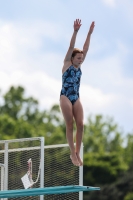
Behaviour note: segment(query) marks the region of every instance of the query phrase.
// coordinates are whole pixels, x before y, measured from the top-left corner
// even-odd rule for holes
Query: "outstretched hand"
[[[95,26],[95,22],[93,21],[90,26],[89,32],[91,35],[93,31]]]
[[[75,22],[74,20],[74,31],[78,31],[79,30],[81,25],[82,25],[81,22],[82,21],[78,19],[77,18]]]

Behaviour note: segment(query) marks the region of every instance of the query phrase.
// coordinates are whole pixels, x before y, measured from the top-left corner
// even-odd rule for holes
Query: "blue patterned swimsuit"
[[[64,95],[71,101],[72,105],[74,104],[79,97],[79,93],[80,81],[82,73],[80,68],[76,69],[74,66],[71,66],[63,73],[62,78],[62,89],[60,95]]]

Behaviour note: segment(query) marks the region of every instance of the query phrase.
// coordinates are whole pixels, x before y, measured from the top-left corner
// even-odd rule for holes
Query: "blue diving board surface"
[[[100,190],[100,187],[85,186],[75,185],[71,185],[69,186],[59,186],[53,187],[37,188],[26,189],[14,190],[8,190],[0,191],[0,198],[9,198],[25,196],[33,196],[44,195],[57,194],[70,193],[84,191],[89,191]]]

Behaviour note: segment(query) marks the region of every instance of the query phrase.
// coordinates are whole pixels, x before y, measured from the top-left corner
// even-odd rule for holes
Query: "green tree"
[[[117,124],[115,123],[114,122],[112,118],[105,118],[101,115],[97,115],[93,117],[89,115],[88,122],[85,126],[84,140],[84,184],[86,185],[90,185],[90,184],[94,185],[95,183],[100,184],[112,183],[112,182],[116,181],[120,173],[127,170],[129,166],[125,162],[123,152],[124,154],[123,141],[121,136],[122,134],[119,129]]]
[[[55,105],[49,110],[40,111],[38,107],[39,107],[38,101],[32,97],[25,98],[25,92],[24,88],[20,86],[16,87],[12,86],[9,90],[3,97],[3,102],[4,102],[0,107],[0,139],[9,139],[16,138],[31,137],[44,136],[45,138],[46,144],[57,144],[66,142],[65,133],[64,135],[65,126],[63,118],[59,108],[59,105]]]
[[[84,196],[84,200],[116,200],[132,200],[133,188],[133,171],[127,171],[125,172],[120,174],[120,175],[116,181],[111,184],[107,184],[101,185],[101,190],[98,192],[89,193],[89,199],[87,194]]]
[[[133,132],[132,134],[128,134],[127,137],[127,144],[125,148],[124,154],[125,160],[128,164],[129,166],[133,168],[132,165],[133,167]]]
[[[25,91],[23,87],[19,86],[15,88],[15,87],[12,86],[7,93],[3,96],[4,104],[0,106],[0,114],[7,114],[14,119],[18,119],[18,118],[22,117],[27,120],[32,120],[37,112],[38,110],[38,101],[32,98],[33,97],[25,98],[24,95]]]
[[[128,193],[125,197],[124,200],[133,200],[133,191],[132,193]]]
[[[121,136],[122,134],[122,132],[120,132],[117,124],[115,123],[114,123],[113,119],[108,117],[106,118],[101,115],[98,115],[94,116],[89,116],[88,119],[87,123],[85,124],[84,139],[84,151],[85,153],[90,152],[100,152],[98,153],[107,152],[122,152],[123,150],[122,143],[123,145],[123,140]]]

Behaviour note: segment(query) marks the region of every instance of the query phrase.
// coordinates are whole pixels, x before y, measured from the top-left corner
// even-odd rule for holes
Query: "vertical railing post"
[[[5,168],[4,164],[1,164],[0,162],[1,172],[1,191],[5,190],[4,189],[4,174]],[[4,200],[4,198],[1,198],[1,200]]]
[[[5,174],[4,179],[4,190],[8,190],[8,142],[5,141],[5,148],[4,159],[4,163],[5,169],[4,172],[5,170],[4,176]],[[7,199],[8,198],[4,199],[7,200]]]
[[[1,171],[1,191],[5,190],[4,189],[4,172],[5,168],[4,170],[5,166],[5,165],[0,163]]]
[[[79,185],[83,185],[83,166],[80,166],[79,169]],[[80,156],[82,159],[83,161],[83,142],[81,145]],[[79,192],[79,200],[83,200],[83,192]]]
[[[40,177],[40,187],[43,188],[44,186],[44,137],[41,137],[41,155],[40,166],[41,170]],[[44,196],[42,195],[40,195],[40,200],[44,200]]]

